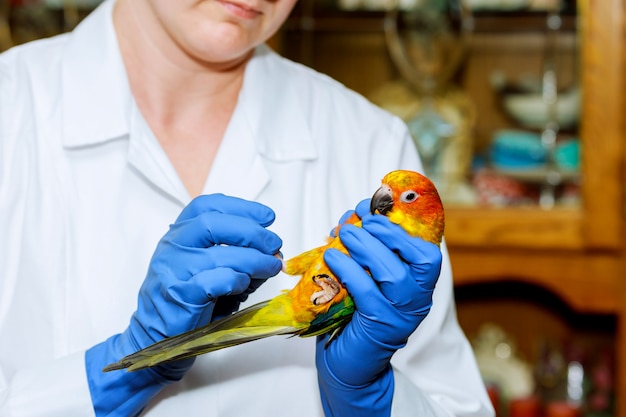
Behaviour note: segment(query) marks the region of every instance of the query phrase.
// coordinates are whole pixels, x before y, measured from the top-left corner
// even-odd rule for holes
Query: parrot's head
[[[391,222],[398,224],[410,235],[419,237],[432,243],[439,245],[443,236],[445,221],[443,205],[434,184],[426,177],[416,172],[403,170],[389,172],[382,180],[382,185],[374,194],[371,200],[370,211],[374,214],[378,213],[387,216]]]

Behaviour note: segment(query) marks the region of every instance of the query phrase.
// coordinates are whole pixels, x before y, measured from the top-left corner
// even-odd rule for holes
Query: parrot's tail
[[[272,324],[258,324],[251,324],[251,320],[256,316],[259,311],[268,305],[268,300],[252,306],[202,327],[165,339],[127,356],[116,362],[106,366],[103,370],[105,372],[123,369],[130,371],[135,371],[159,365],[164,363],[193,357],[206,353],[275,335],[294,335],[302,332],[302,328],[297,328],[290,325]]]

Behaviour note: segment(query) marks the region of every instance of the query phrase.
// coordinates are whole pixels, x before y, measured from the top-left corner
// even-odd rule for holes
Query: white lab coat
[[[107,1],[71,34],[35,42],[0,54],[0,416],[93,416],[84,368],[84,350],[126,328],[153,249],[190,197],[138,111],[130,93],[111,21],[112,1]],[[248,66],[238,103],[205,186],[205,193],[219,192],[267,203],[278,215],[271,228],[282,237],[286,258],[322,243],[343,212],[373,193],[384,173],[395,168],[421,168],[405,124],[328,78],[280,57],[261,46]],[[314,362],[314,340],[276,337],[201,356],[183,380],[166,388],[145,411],[146,416],[322,416]],[[393,413],[398,416],[425,415],[489,416],[491,411],[469,346],[456,321],[450,267],[446,257],[431,313],[393,360],[396,378]],[[296,278],[279,274],[250,297],[248,304],[265,299],[294,284]]]

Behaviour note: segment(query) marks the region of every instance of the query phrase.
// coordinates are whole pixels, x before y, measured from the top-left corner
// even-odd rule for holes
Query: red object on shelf
[[[512,399],[509,403],[509,417],[540,417],[542,413],[541,412],[541,403],[538,398],[534,396],[529,397]]]
[[[497,386],[493,384],[486,384],[486,389],[492,405],[495,411],[495,417],[499,417],[500,413],[499,412],[500,394],[499,390]]]
[[[581,414],[579,406],[563,401],[559,401],[557,402],[551,402],[546,405],[545,410],[545,417],[580,417]]]

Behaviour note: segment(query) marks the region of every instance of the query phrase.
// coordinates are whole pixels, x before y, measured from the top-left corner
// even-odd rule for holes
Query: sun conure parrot
[[[105,367],[104,372],[126,368],[131,372],[167,362],[186,358],[274,335],[295,335],[303,337],[320,335],[332,331],[338,331],[350,320],[355,308],[352,299],[324,262],[323,253],[328,248],[335,248],[347,254],[348,252],[338,237],[334,237],[325,245],[303,253],[285,262],[284,273],[302,276],[293,289],[284,292],[270,300],[259,303],[197,329],[163,340]],[[390,221],[399,225],[409,234],[439,245],[444,232],[444,210],[436,188],[430,180],[416,172],[400,170],[388,173],[382,180],[382,185],[374,194],[371,200],[370,211],[374,214],[386,215]],[[360,226],[360,219],[353,213],[344,223]],[[333,235],[338,236],[338,228]]]

